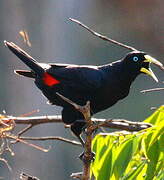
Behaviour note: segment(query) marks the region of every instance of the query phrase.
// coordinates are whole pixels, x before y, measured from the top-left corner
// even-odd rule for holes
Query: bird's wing
[[[61,64],[55,63],[57,64],[53,63],[37,63],[44,69],[50,69],[48,68],[53,67],[55,69],[64,68],[71,65],[72,66],[74,65],[68,64]],[[30,78],[35,78],[36,77],[35,73],[31,70],[14,70],[14,72],[18,75],[24,76]]]
[[[68,65],[60,68],[54,68],[54,66],[48,70],[49,73],[59,80],[61,84],[63,84],[68,87],[73,88],[77,89],[75,90],[86,91],[92,91],[97,89],[101,87],[103,78],[103,72],[96,66],[84,66],[72,65]]]
[[[72,66],[79,66],[74,64],[70,64],[58,63],[47,63],[54,68],[61,68],[70,66],[74,67]]]

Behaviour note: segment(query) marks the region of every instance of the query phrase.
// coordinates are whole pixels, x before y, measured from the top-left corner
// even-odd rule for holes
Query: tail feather
[[[26,59],[31,60],[35,62],[36,63],[38,62],[23,50],[15,44],[12,42],[7,42],[5,39],[4,43],[6,46],[7,47],[19,58],[22,60],[24,58],[28,58]]]
[[[44,70],[34,58],[33,58],[23,50],[12,42],[10,42],[4,41],[5,44],[16,56],[30,68],[36,73],[41,76],[42,74],[43,76]]]
[[[35,78],[36,76],[36,74],[34,72],[25,70],[14,70],[14,71],[16,74],[30,78]]]

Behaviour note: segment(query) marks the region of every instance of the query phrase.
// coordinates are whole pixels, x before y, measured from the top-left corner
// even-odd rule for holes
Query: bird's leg
[[[78,120],[74,122],[71,126],[71,130],[73,133],[79,140],[82,146],[84,147],[85,143],[82,137],[81,138],[81,134],[85,125],[85,124],[84,120],[79,120],[78,122]]]
[[[85,120],[78,120],[74,122],[71,126],[71,130],[73,133],[79,140],[82,145],[83,148],[85,148],[85,143],[82,137],[81,136],[82,132],[85,132],[86,124],[84,121]],[[84,152],[82,152],[79,156],[79,157],[83,162],[84,160]],[[91,161],[94,160],[95,153],[92,152],[91,158],[90,159]],[[86,132],[85,134],[87,135]]]
[[[91,154],[89,160],[89,161],[93,161],[95,158],[95,153],[92,151],[91,150]],[[88,135],[86,131],[87,124],[86,126],[86,123],[82,130],[82,134],[83,132],[86,137]],[[84,162],[85,161],[84,154],[84,150],[79,156],[80,159]],[[85,142],[83,147],[85,148]],[[95,130],[94,131],[95,133]]]
[[[79,140],[83,147],[84,149],[85,147],[85,143],[82,137],[80,136],[82,135],[77,135],[79,136],[76,135]],[[83,162],[84,160],[84,150],[79,156],[79,157]],[[91,161],[94,160],[95,154],[94,152],[91,152],[91,158],[90,159]]]
[[[85,143],[82,137],[80,136],[82,135],[76,135],[76,136],[79,140],[83,148],[84,148]]]
[[[87,137],[87,132],[85,130],[87,125],[86,124],[84,121],[80,120],[78,122],[78,120],[73,124],[71,125],[71,129],[74,134],[79,140],[82,145],[82,146],[85,150],[85,142],[82,137],[81,134],[84,133]],[[85,161],[84,154],[84,150],[79,156],[79,157],[83,162]],[[93,152],[91,152],[91,157],[89,158],[90,160],[88,161],[93,161],[95,156],[95,153]]]

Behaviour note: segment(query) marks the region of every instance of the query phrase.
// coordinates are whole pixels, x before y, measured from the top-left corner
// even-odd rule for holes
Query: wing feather
[[[94,91],[99,88],[100,88],[103,82],[103,71],[101,70],[96,66],[90,66],[92,67],[87,66],[69,65],[68,66],[64,66],[60,68],[55,68],[55,70],[53,65],[48,71],[49,73],[58,79],[61,83],[62,85],[63,83],[65,87],[66,86],[70,88],[75,88],[76,90],[85,91]]]

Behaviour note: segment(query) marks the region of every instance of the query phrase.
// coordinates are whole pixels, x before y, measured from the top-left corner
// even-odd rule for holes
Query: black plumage
[[[76,136],[79,137],[85,124],[84,118],[82,114],[56,94],[57,92],[73,101],[74,102],[80,105],[84,105],[89,100],[91,104],[91,115],[104,110],[110,107],[120,100],[126,97],[129,93],[130,87],[132,83],[139,74],[145,73],[153,77],[157,81],[158,81],[156,77],[149,67],[149,65],[151,62],[159,66],[163,66],[160,62],[143,52],[137,51],[133,51],[129,53],[122,59],[118,61],[108,64],[100,66],[86,66],[82,65],[60,64],[51,64],[39,63],[20,48],[13,43],[9,42],[5,42],[6,46],[29,67],[33,70],[32,71],[16,70],[17,74],[32,78],[34,78],[36,85],[48,99],[50,104],[54,105],[63,106],[62,115],[63,122],[67,124],[71,124],[71,129]]]

